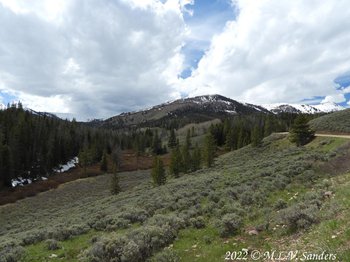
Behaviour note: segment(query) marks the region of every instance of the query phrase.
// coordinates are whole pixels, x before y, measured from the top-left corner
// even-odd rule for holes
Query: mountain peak
[[[309,114],[322,113],[326,113],[343,110],[345,108],[335,103],[331,102],[327,102],[316,105],[300,104],[279,103],[271,104],[265,104],[261,106],[263,107],[270,111],[274,113],[279,113],[283,112],[290,113],[305,113]]]

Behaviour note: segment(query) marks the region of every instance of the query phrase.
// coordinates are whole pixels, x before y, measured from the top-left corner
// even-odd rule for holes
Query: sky
[[[350,106],[350,10],[348,0],[259,0],[41,0],[0,0],[0,104],[20,100],[25,106],[38,111],[44,111],[81,120],[110,117],[123,112],[138,110],[167,101],[190,96],[210,94],[220,94],[239,101],[258,104],[277,103],[310,103],[333,102],[346,106]]]

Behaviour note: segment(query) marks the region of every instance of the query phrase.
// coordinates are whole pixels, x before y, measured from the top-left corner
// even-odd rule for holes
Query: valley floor
[[[115,196],[109,193],[109,175],[101,176],[79,180],[65,184],[56,189],[0,207],[0,261],[147,261],[237,261],[246,256],[248,261],[253,261],[253,254],[261,256],[254,261],[275,261],[271,256],[273,251],[297,251],[298,259],[305,255],[335,254],[337,261],[350,261],[350,226],[348,218],[350,214],[350,145],[348,139],[319,137],[306,146],[298,148],[290,144],[285,135],[275,134],[265,139],[262,146],[257,148],[247,147],[223,155],[218,158],[214,167],[183,175],[177,179],[169,178],[166,185],[154,188],[150,182],[149,171],[130,172],[120,173],[123,192]]]

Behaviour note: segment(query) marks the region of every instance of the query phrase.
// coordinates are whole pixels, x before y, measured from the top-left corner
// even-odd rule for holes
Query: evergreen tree
[[[196,144],[195,149],[193,151],[191,158],[192,162],[191,160],[191,170],[192,172],[197,170],[201,168],[201,151],[199,147],[198,148],[198,144]]]
[[[186,138],[185,147],[187,147],[188,151],[191,147],[191,136],[190,129],[188,129],[186,134]]]
[[[156,155],[160,154],[162,153],[162,149],[161,140],[159,137],[158,132],[158,130],[156,130],[154,136],[153,135],[152,148],[152,152]]]
[[[210,131],[209,133],[205,139],[204,157],[204,161],[207,167],[211,167],[213,165],[214,161],[214,157],[216,149],[215,141]]]
[[[176,145],[176,146],[173,150],[171,154],[170,166],[169,167],[170,174],[174,175],[175,179],[176,178],[178,177],[182,167],[182,158],[181,153],[179,147],[179,145]]]
[[[155,157],[151,174],[153,181],[154,185],[160,186],[161,185],[165,184],[166,180],[165,171],[164,166],[162,161],[159,157]]]
[[[311,141],[314,137],[315,132],[314,131],[310,129],[310,127],[308,123],[308,119],[303,115],[299,115],[295,120],[290,131],[290,141],[298,146],[301,146],[306,144]]]
[[[175,130],[173,129],[171,129],[170,134],[168,141],[168,147],[171,148],[175,148],[177,144],[176,136],[175,134]]]
[[[186,173],[190,170],[191,166],[191,157],[188,146],[186,145],[185,144],[182,148],[182,170],[185,174]]]
[[[117,167],[114,163],[113,168],[113,172],[111,180],[111,193],[115,195],[120,193],[121,192],[121,188],[119,182],[119,177],[117,171]]]
[[[263,138],[261,134],[261,131],[258,125],[256,125],[253,129],[252,133],[251,134],[251,144],[253,147],[257,147],[260,146]]]
[[[107,155],[105,151],[102,156],[102,158],[100,164],[100,170],[104,172],[107,172],[108,167],[107,164]]]
[[[235,149],[235,141],[234,137],[235,135],[233,130],[231,128],[226,135],[225,142],[225,150],[230,151],[234,149]]]

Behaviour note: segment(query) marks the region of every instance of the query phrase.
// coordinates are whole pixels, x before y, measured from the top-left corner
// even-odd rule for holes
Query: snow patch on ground
[[[56,168],[53,169],[54,172],[58,173],[62,173],[67,171],[71,169],[72,168],[74,168],[79,162],[79,161],[78,157],[74,157],[73,159],[69,161],[65,164],[60,165]]]
[[[21,178],[23,177],[19,177],[15,179],[12,179],[11,181],[12,187],[23,186],[29,184],[31,184],[33,181],[31,179]]]

